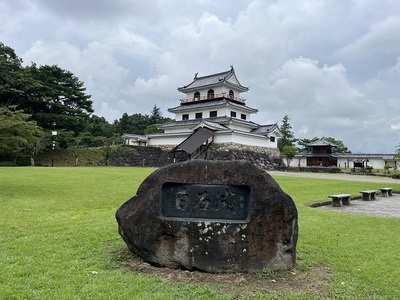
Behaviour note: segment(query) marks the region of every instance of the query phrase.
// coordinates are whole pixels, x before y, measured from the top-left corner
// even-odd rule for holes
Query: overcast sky
[[[73,73],[83,82],[94,103],[95,115],[104,116],[110,123],[124,114],[150,114],[153,105],[160,107],[165,117],[175,117],[166,110],[176,106],[184,96],[176,88],[190,83],[197,72],[201,76],[228,70],[233,65],[240,83],[251,90],[241,95],[247,99],[247,105],[260,111],[250,119],[260,124],[281,123],[283,116],[288,114],[296,139],[329,136],[342,141],[354,153],[393,153],[400,139],[400,0],[301,0],[254,0],[146,0],[0,0],[0,41],[13,48],[25,64],[56,65]]]

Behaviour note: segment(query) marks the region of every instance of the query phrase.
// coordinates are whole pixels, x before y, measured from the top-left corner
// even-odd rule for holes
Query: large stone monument
[[[269,174],[249,163],[242,161],[216,161],[195,160],[187,162],[169,165],[159,169],[146,178],[138,189],[137,194],[119,208],[116,214],[120,234],[131,251],[137,254],[152,265],[210,272],[258,272],[266,269],[273,270],[293,268],[296,260],[296,246],[298,234],[297,210],[292,199],[284,193],[276,182]]]

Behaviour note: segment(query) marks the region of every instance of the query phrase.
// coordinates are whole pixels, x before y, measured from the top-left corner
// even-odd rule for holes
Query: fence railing
[[[226,94],[227,93],[221,93],[217,94],[212,94],[205,96],[199,96],[187,98],[180,99],[182,105],[183,104],[193,102],[195,102],[209,100],[221,98],[229,99],[240,103],[245,104],[246,99],[239,97],[234,96]]]

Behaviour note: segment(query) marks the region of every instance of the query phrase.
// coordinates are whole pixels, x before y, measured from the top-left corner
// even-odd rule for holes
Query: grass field
[[[308,202],[328,200],[327,195],[346,191],[358,196],[360,190],[380,188],[383,184],[361,182],[287,177],[281,176],[275,178],[280,185],[295,201],[299,214],[299,240],[297,246],[298,259],[295,272],[306,272],[313,267],[325,267],[332,273],[332,279],[322,292],[316,294],[309,291],[266,291],[223,294],[207,285],[197,285],[168,282],[157,277],[138,274],[120,265],[127,258],[120,254],[125,245],[117,232],[115,212],[121,204],[133,196],[143,179],[155,169],[145,168],[101,167],[70,168],[2,167],[0,174],[0,299],[306,299],[400,299],[398,287],[400,275],[400,219],[377,217],[342,213],[317,209],[306,206]],[[395,190],[400,190],[400,184],[392,186]]]

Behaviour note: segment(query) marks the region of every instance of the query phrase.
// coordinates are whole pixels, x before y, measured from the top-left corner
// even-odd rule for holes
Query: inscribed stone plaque
[[[228,185],[194,184],[187,184],[167,182],[162,185],[160,209],[162,217],[166,218],[181,219],[194,219],[228,221],[240,221],[245,222],[249,221],[250,187],[247,185]]]

